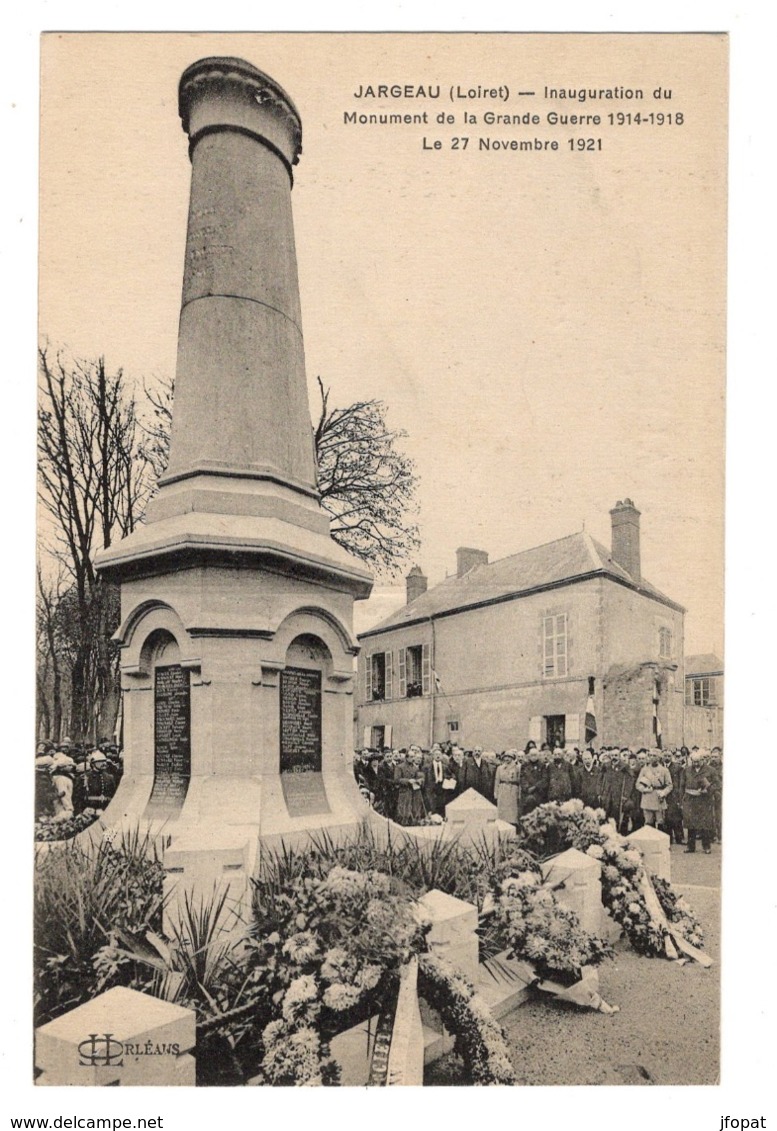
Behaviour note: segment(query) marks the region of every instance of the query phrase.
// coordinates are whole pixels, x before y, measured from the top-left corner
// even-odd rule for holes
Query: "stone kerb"
[[[545,881],[557,887],[555,893],[558,902],[576,914],[584,929],[594,934],[600,934],[602,922],[601,867],[596,860],[573,847],[547,861],[541,866]]]
[[[649,873],[667,881],[671,880],[670,845],[670,839],[669,835],[651,826],[645,826],[628,834],[627,838],[642,855],[644,866]]]
[[[35,1037],[35,1061],[39,1074],[36,1084],[55,1086],[150,1086],[193,1086],[195,1082],[195,1061],[191,1053],[195,1044],[195,1012],[126,987],[115,987],[37,1029]]]

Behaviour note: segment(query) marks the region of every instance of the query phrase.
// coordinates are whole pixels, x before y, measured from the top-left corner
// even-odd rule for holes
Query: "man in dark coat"
[[[580,780],[582,772],[582,765],[579,751],[576,747],[568,750],[564,750],[563,755],[564,759],[569,775],[571,787],[571,797],[580,798]]]
[[[684,821],[687,829],[687,853],[695,853],[697,836],[701,837],[703,850],[706,854],[710,854],[714,827],[714,817],[713,784],[704,761],[701,751],[696,750],[691,753],[690,762],[686,775],[682,808]]]
[[[534,744],[527,752],[527,759],[522,767],[520,809],[521,815],[525,815],[548,800],[548,767],[540,760],[540,753]]]
[[[553,752],[553,758],[549,768],[548,783],[548,801],[557,801],[562,802],[571,799],[573,795],[572,781],[568,764],[564,761],[564,753],[562,749],[557,747]]]
[[[461,793],[470,788],[474,789],[490,802],[494,802],[493,787],[493,774],[492,767],[483,757],[482,748],[476,747],[466,755],[462,766],[461,787]]]
[[[585,750],[582,755],[582,762],[577,776],[575,796],[581,799],[586,806],[594,809],[599,808],[602,802],[602,771],[594,765],[593,755],[589,750]]]
[[[432,748],[430,759],[424,767],[424,783],[423,787],[425,800],[428,812],[444,816],[445,808],[448,798],[442,784],[447,776],[446,761],[438,744]]]
[[[676,750],[673,754],[668,767],[672,782],[672,791],[667,798],[667,806],[664,818],[665,831],[670,835],[670,843],[685,844],[682,809],[682,801],[684,793],[686,776],[685,755],[682,750]]]
[[[85,789],[87,806],[94,809],[104,810],[115,793],[117,783],[104,753],[98,749],[93,752],[87,760],[87,768],[85,772]]]
[[[601,796],[600,805],[604,810],[608,819],[612,820],[618,825],[621,815],[621,810],[623,782],[623,774],[619,764],[617,764],[617,753],[614,758],[610,751],[603,751],[600,755],[599,764],[601,788]]]
[[[641,767],[637,755],[625,750],[626,756],[626,764],[623,770],[623,780],[621,814],[619,829],[622,836],[644,826],[644,816],[641,806],[641,795],[636,786],[637,781]]]

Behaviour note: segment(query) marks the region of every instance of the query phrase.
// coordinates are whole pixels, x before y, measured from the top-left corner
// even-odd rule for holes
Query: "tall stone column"
[[[203,472],[276,478],[308,493],[315,491],[316,477],[305,377],[298,279],[291,206],[292,170],[301,153],[301,124],[294,104],[276,83],[254,67],[234,59],[204,59],[183,72],[179,90],[179,113],[189,137],[192,176],[176,379],[176,404],[169,469],[161,481],[164,485]]]
[[[173,837],[174,870],[184,886],[209,889],[224,869],[234,890],[242,890],[242,874],[253,869],[260,840],[297,837],[317,828],[351,828],[365,813],[345,756],[352,743],[354,658],[358,650],[352,631],[353,600],[368,597],[373,582],[367,571],[334,542],[319,499],[305,369],[291,203],[292,173],[301,153],[301,124],[293,102],[271,78],[239,58],[207,58],[188,67],[180,81],[179,108],[193,169],[180,321],[170,460],[144,525],[98,558],[101,575],[121,585],[122,688],[125,699],[125,778],[106,815],[113,822],[162,821]]]

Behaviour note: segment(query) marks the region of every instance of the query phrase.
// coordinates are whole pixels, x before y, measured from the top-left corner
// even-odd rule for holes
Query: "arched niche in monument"
[[[193,643],[177,614],[169,604],[153,599],[139,604],[127,615],[116,636],[122,648],[121,665],[126,742],[124,754],[125,766],[122,782],[111,805],[110,818],[121,819],[123,815],[166,821],[179,815],[189,789],[192,771],[191,672],[199,673],[200,661],[192,658]]]
[[[163,816],[167,818],[182,808],[191,780],[192,729],[191,724],[191,671],[181,663],[181,650],[176,638],[168,629],[158,628],[151,632],[144,642],[141,652],[141,666],[151,676],[153,688],[153,783],[145,813],[146,817]]]

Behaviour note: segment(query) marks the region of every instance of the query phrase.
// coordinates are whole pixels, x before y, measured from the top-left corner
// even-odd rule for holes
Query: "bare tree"
[[[399,449],[406,432],[388,428],[386,405],[381,400],[358,401],[346,408],[330,408],[330,391],[318,377],[321,404],[314,435],[318,472],[318,485],[322,504],[332,517],[331,535],[344,548],[379,572],[390,576],[396,574],[419,543],[417,524],[411,518],[417,511],[415,496],[417,481],[412,460]],[[161,381],[145,391],[151,407],[151,420],[143,425],[145,436],[143,452],[159,477],[167,467],[174,386],[172,381]]]
[[[394,576],[419,544],[417,524],[409,519],[418,512],[415,496],[418,481],[413,462],[398,446],[407,433],[387,427],[385,403],[379,400],[358,401],[345,408],[329,408],[330,389],[317,377],[321,400],[321,410],[314,434],[318,469],[318,483],[322,504],[333,517],[331,532],[334,539],[351,553],[381,573]]]
[[[39,496],[45,516],[41,526],[45,546],[69,582],[45,617],[57,619],[58,655],[68,661],[70,692],[70,726],[77,736],[96,736],[97,730],[110,730],[118,701],[116,652],[109,640],[118,621],[118,597],[115,588],[100,579],[93,564],[96,553],[132,531],[142,515],[152,487],[152,468],[142,451],[134,394],[121,370],[109,375],[104,360],[66,362],[59,352],[54,359],[47,348],[39,350],[40,374],[38,422],[38,460]]]

